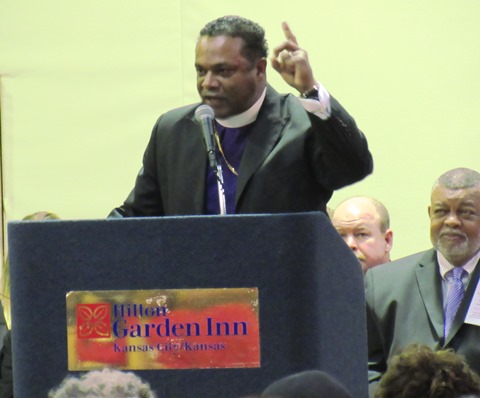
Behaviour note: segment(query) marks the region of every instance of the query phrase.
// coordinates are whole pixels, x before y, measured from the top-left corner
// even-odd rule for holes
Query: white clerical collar
[[[254,122],[256,119],[261,106],[264,100],[266,93],[266,87],[263,92],[257,101],[247,110],[240,114],[236,115],[223,119],[217,118],[218,123],[223,126],[227,128],[237,128],[242,127]]]

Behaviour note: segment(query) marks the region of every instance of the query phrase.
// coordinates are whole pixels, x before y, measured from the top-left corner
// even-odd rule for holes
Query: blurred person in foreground
[[[252,213],[283,213],[313,211],[326,211],[326,204],[335,190],[363,179],[372,172],[373,162],[365,136],[357,127],[355,121],[325,88],[313,74],[307,51],[301,47],[287,23],[281,24],[286,40],[275,48],[270,60],[273,68],[301,95],[280,94],[267,83],[267,63],[268,49],[264,29],[254,22],[243,17],[229,15],[209,22],[200,31],[195,50],[195,65],[200,102],[171,110],[161,115],[154,127],[143,158],[143,165],[136,179],[135,186],[123,205],[113,210],[108,217],[136,217],[174,215]],[[223,188],[225,192],[225,213],[220,205],[218,179],[213,170],[218,168],[209,166],[200,126],[195,117],[196,111],[202,103],[211,107],[213,116],[211,140],[216,148],[210,152],[215,154],[223,174]]]
[[[148,398],[156,398],[156,394],[151,389],[149,384],[141,380],[141,378],[131,372],[125,372],[106,368],[102,370],[96,370],[90,371],[78,377],[71,376],[67,376],[58,387],[51,390],[48,395],[48,398]]]
[[[340,203],[335,209],[332,216],[332,224],[348,246],[352,251],[360,262],[364,272],[370,268],[390,261],[390,254],[393,244],[393,233],[390,227],[390,219],[389,214],[385,206],[376,199],[364,196],[357,196],[346,200]]]
[[[352,398],[347,389],[334,378],[325,372],[317,370],[309,370],[287,376],[276,381],[269,385],[262,394],[260,398]]]
[[[391,358],[387,371],[382,378],[375,394],[375,398],[456,398],[469,394],[480,394],[480,377],[470,369],[462,356],[458,355],[451,349],[435,351],[425,345],[412,344],[403,351]]]
[[[386,370],[388,360],[400,350],[413,343],[426,345],[434,349],[445,349],[450,348],[463,357],[474,372],[480,372],[480,329],[478,325],[466,323],[465,319],[479,279],[480,271],[478,264],[480,257],[480,173],[466,168],[457,168],[442,174],[433,185],[428,213],[430,218],[430,235],[433,248],[368,270],[365,275],[365,289],[367,309],[367,331],[368,343],[370,392],[375,391],[375,385]]]

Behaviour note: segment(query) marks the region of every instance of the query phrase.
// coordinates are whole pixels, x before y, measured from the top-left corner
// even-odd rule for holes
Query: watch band
[[[319,95],[319,87],[318,85],[314,85],[311,89],[301,94],[301,97],[304,98],[317,99],[318,101]]]

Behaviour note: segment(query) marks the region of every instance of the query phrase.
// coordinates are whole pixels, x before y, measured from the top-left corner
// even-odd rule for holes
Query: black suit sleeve
[[[373,171],[373,159],[365,136],[358,128],[354,120],[335,98],[331,96],[331,116],[327,120],[323,120],[310,113],[313,128],[318,133],[312,136],[313,143],[310,147],[313,152],[311,156],[315,161],[315,165],[318,169],[317,175],[321,176],[322,180],[317,182],[333,191],[363,179]]]
[[[386,369],[387,366],[383,343],[378,323],[376,319],[374,308],[374,291],[373,274],[371,271],[367,271],[365,275],[366,314],[367,324],[368,348],[368,368],[369,394],[373,397],[378,383]]]
[[[155,133],[161,118],[160,118],[155,125],[143,157],[143,166],[140,170],[136,178],[135,186],[125,201],[123,205],[112,210],[107,218],[141,217],[144,216],[161,216],[165,215],[156,171],[155,157],[156,147],[156,137]]]
[[[8,331],[3,341],[3,345],[2,349],[0,353],[0,398],[13,398],[13,384],[12,361],[12,352],[11,333],[12,332]]]

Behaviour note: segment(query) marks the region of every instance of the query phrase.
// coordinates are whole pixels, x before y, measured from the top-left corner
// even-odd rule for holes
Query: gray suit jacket
[[[328,120],[324,121],[305,110],[293,95],[281,95],[268,85],[265,100],[260,110],[253,129],[249,135],[239,169],[236,194],[236,213],[279,213],[324,210],[334,190],[362,179],[372,171],[373,163],[365,137],[358,129],[354,121],[336,100],[332,98],[332,114]],[[143,166],[137,177],[134,189],[122,206],[111,212],[110,217],[149,216],[203,214],[205,210],[205,182],[207,157],[200,128],[193,116],[198,103],[169,111],[161,116],[155,125],[143,159]]]
[[[452,348],[459,354],[465,356],[468,363],[473,370],[480,374],[480,327],[463,323],[480,275],[480,265],[477,264],[453,323],[449,335],[446,340],[443,331],[444,322],[441,278],[435,250],[431,249],[368,270],[365,276],[369,362],[369,378],[371,382],[377,381],[385,371],[387,360],[411,343],[425,344],[435,349]]]

